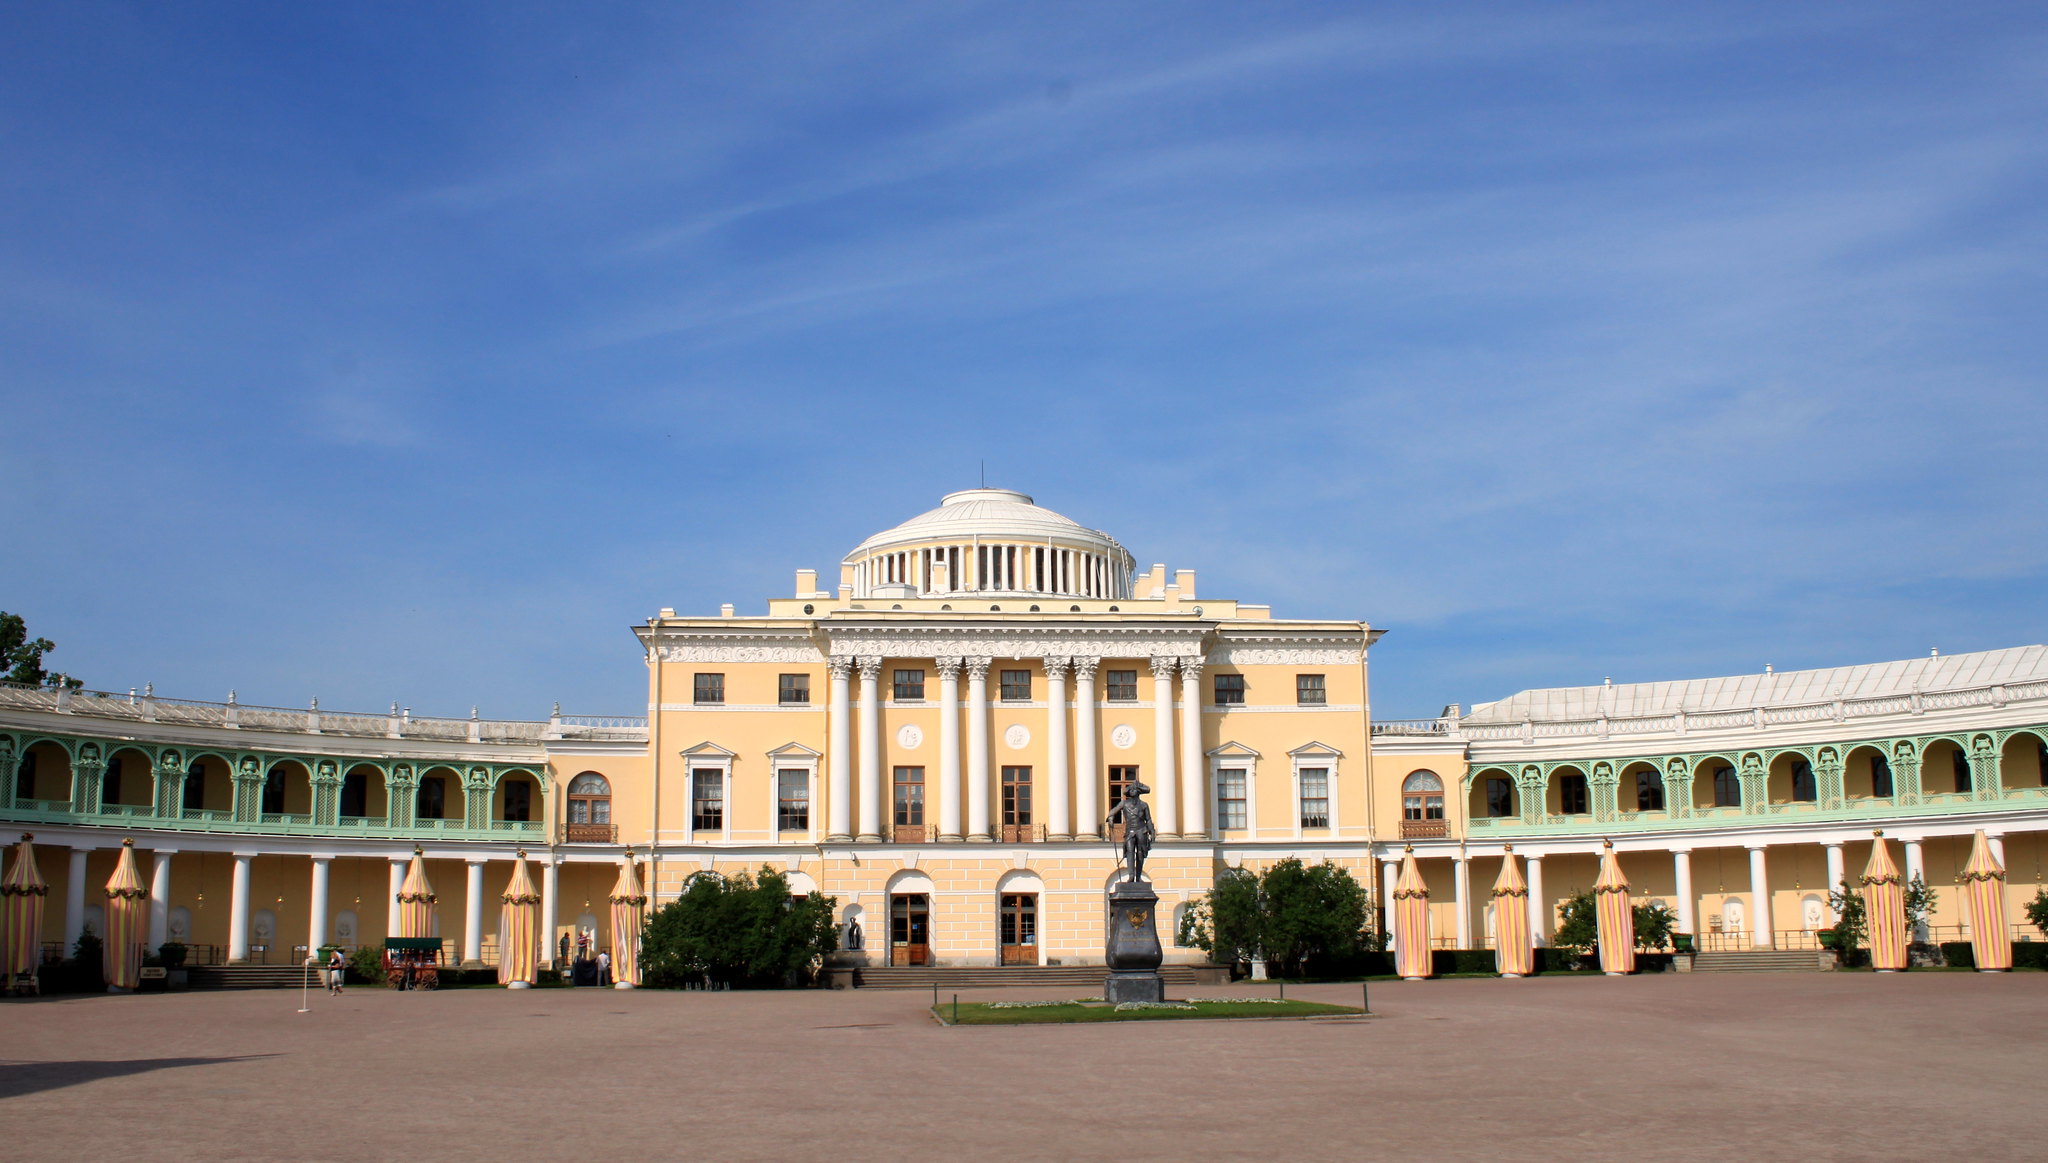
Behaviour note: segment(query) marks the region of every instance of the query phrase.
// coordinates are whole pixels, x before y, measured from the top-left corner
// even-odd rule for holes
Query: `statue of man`
[[[1134,781],[1125,786],[1123,797],[1111,810],[1105,820],[1105,826],[1121,821],[1125,827],[1122,852],[1127,881],[1143,880],[1143,864],[1156,836],[1156,832],[1149,807],[1139,796],[1152,790],[1143,783]]]

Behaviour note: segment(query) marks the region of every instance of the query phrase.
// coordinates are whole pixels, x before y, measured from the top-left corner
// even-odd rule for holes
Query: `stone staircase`
[[[856,986],[874,989],[956,990],[1009,987],[1051,987],[1070,988],[1097,993],[1102,989],[1108,970],[1098,966],[864,967],[856,972]],[[1164,965],[1159,972],[1167,986],[1190,986],[1198,983],[1198,967],[1189,965]]]
[[[1822,953],[1815,950],[1793,950],[1785,951],[1764,949],[1731,951],[1703,951],[1696,955],[1692,969],[1695,973],[1718,972],[1822,972]]]
[[[209,966],[188,968],[188,988],[193,990],[270,989],[300,988],[307,977],[304,967],[251,965],[247,966]],[[312,980],[312,989],[322,988],[322,981],[316,975]]]

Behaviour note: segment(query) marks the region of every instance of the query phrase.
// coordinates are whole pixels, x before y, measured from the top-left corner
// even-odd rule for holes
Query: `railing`
[[[1370,733],[1373,738],[1401,738],[1410,737],[1433,738],[1446,738],[1455,734],[1457,727],[1456,719],[1434,718],[1430,719],[1396,719],[1374,720],[1370,723]]]
[[[1047,837],[1047,829],[1045,824],[1006,824],[1000,826],[1000,843],[1031,843],[1044,842]]]
[[[1001,964],[1006,966],[1021,965],[1036,965],[1039,959],[1038,948],[1034,945],[1005,945],[1000,947],[1001,953]]]
[[[1414,820],[1402,819],[1401,824],[1401,838],[1406,839],[1429,839],[1442,838],[1447,835],[1447,825],[1445,820]]]
[[[567,843],[613,843],[616,839],[616,826],[609,823],[568,823],[563,825],[563,841]]]
[[[896,824],[892,826],[892,841],[896,843],[927,843],[936,841],[936,827],[932,825],[917,824],[913,825]]]

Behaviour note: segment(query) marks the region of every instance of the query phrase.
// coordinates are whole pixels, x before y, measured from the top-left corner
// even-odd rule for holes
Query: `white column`
[[[309,956],[314,955],[326,941],[329,910],[331,857],[315,856],[310,859],[312,864],[308,940],[307,946]]]
[[[1182,833],[1190,838],[1205,839],[1209,837],[1206,756],[1202,741],[1202,696],[1201,685],[1202,661],[1190,659],[1181,662],[1180,757],[1180,778],[1182,789]]]
[[[559,864],[551,857],[542,864],[541,930],[539,935],[543,946],[541,956],[544,962],[555,963],[557,956],[557,932],[559,925]]]
[[[1675,885],[1677,901],[1678,931],[1696,935],[1695,918],[1696,900],[1693,889],[1692,870],[1689,850],[1682,849],[1673,851]]]
[[[154,863],[149,901],[149,925],[148,948],[152,952],[168,941],[168,926],[172,850],[157,849],[154,853]]]
[[[1454,901],[1456,908],[1456,930],[1457,948],[1462,949],[1473,949],[1473,933],[1469,865],[1469,857],[1462,853],[1454,856]]]
[[[858,840],[872,842],[882,840],[881,806],[883,777],[881,772],[882,750],[878,680],[882,659],[873,657],[859,658],[859,732],[858,753],[859,759]]]
[[[1774,930],[1771,911],[1771,902],[1764,846],[1749,847],[1751,880],[1753,945],[1758,948],[1774,948]]]
[[[1905,859],[1906,863],[1905,876],[1908,886],[1916,879],[1925,880],[1924,854],[1922,841],[1915,839],[1904,841]],[[1911,936],[1913,942],[1925,943],[1929,937],[1927,925],[1923,922],[1914,926]]]
[[[1047,676],[1048,696],[1047,733],[1048,762],[1047,783],[1048,835],[1051,840],[1068,840],[1072,838],[1073,826],[1071,811],[1066,680],[1070,662],[1065,658],[1046,658],[1044,664]]]
[[[1101,820],[1106,811],[1098,802],[1096,794],[1101,778],[1099,768],[1097,715],[1095,703],[1095,678],[1100,659],[1095,658],[1075,658],[1074,663],[1075,676],[1074,771],[1074,813],[1077,839],[1093,839],[1101,836]]]
[[[249,910],[253,854],[234,854],[234,863],[232,868],[228,958],[230,963],[245,963],[249,957]]]
[[[388,891],[385,898],[385,906],[387,910],[387,936],[396,937],[401,936],[401,920],[397,898],[403,887],[404,878],[407,868],[407,861],[403,858],[391,858],[389,864]]]
[[[1993,857],[2001,867],[2005,867],[2005,853],[2002,833],[1986,832],[1987,843]]]
[[[852,660],[841,656],[829,659],[830,699],[828,708],[829,762],[828,841],[847,841],[852,839],[852,728],[849,684]]]
[[[90,849],[75,847],[70,851],[69,858],[65,905],[65,930],[62,940],[62,955],[68,958],[84,924],[87,860]]]
[[[1826,889],[1828,893],[1840,892],[1846,877],[1843,843],[1838,842],[1824,844],[1827,882]],[[1839,913],[1830,906],[1829,915],[1832,921],[1840,921]]]
[[[1394,922],[1394,898],[1399,876],[1399,864],[1391,859],[1381,861],[1382,879],[1382,889],[1379,902],[1382,925],[1386,934],[1386,949],[1390,952],[1396,948],[1396,926]]]
[[[1181,820],[1175,754],[1173,703],[1174,697],[1172,681],[1177,660],[1169,657],[1154,657],[1149,661],[1153,678],[1154,712],[1155,762],[1153,777],[1149,782],[1155,794],[1156,826],[1161,839],[1176,838]]]
[[[965,777],[967,784],[967,839],[971,841],[990,841],[990,777],[989,710],[987,698],[987,677],[991,661],[987,658],[971,658],[966,660],[969,681],[967,703],[968,765]]]
[[[1542,854],[1530,854],[1526,861],[1526,880],[1529,894],[1527,904],[1532,946],[1546,946],[1548,938],[1551,910],[1543,885]]]
[[[468,859],[467,864],[465,914],[462,960],[466,964],[481,963],[482,945],[483,883],[484,860],[480,859]]]
[[[938,820],[940,841],[957,842],[962,839],[961,745],[959,727],[959,675],[961,659],[953,657],[936,658],[939,683],[939,791]]]

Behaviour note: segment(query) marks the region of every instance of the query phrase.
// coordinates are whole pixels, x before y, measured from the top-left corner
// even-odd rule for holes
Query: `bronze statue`
[[[1110,811],[1104,825],[1112,825],[1120,821],[1124,824],[1125,830],[1122,847],[1122,859],[1128,881],[1143,880],[1143,864],[1157,834],[1148,805],[1139,796],[1152,790],[1140,781],[1125,785],[1123,797]]]

